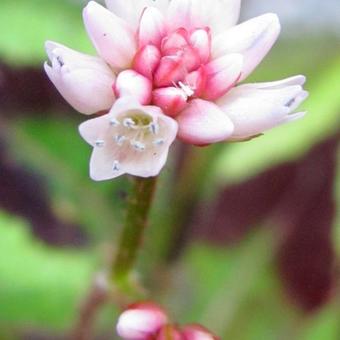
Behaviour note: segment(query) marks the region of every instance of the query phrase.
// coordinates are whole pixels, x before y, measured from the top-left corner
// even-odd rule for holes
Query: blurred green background
[[[302,107],[309,112],[303,120],[274,130],[250,142],[215,145],[208,148],[192,148],[178,144],[172,148],[171,157],[161,177],[151,220],[138,266],[138,273],[153,299],[163,304],[178,322],[200,322],[220,335],[222,339],[255,340],[299,339],[304,340],[340,340],[340,291],[339,286],[340,216],[339,130],[340,120],[340,24],[336,15],[340,10],[338,1],[329,1],[324,5],[314,1],[248,1],[241,10],[243,20],[268,11],[276,11],[282,19],[283,33],[271,53],[251,77],[252,81],[268,81],[305,73],[310,97]],[[68,0],[0,0],[0,339],[65,339],[76,319],[79,307],[93,276],[103,265],[119,233],[125,199],[131,183],[127,177],[103,183],[94,183],[88,177],[88,162],[91,149],[78,137],[77,126],[84,118],[65,104],[43,73],[42,64],[46,58],[43,46],[46,39],[54,40],[84,52],[95,53],[86,36],[81,19],[81,9],[86,1]],[[109,306],[102,311],[97,324],[97,339],[115,339],[114,327],[118,310]]]

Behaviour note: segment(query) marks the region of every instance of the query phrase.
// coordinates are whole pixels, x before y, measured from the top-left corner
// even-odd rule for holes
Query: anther
[[[113,165],[113,171],[119,171],[120,169],[120,162],[118,160],[114,160]]]
[[[105,144],[104,140],[96,140],[95,142],[95,146],[98,147],[104,147],[105,145]]]
[[[178,83],[179,86],[183,91],[186,95],[187,97],[191,97],[195,93],[192,88],[188,85],[186,85],[180,81]]]
[[[56,58],[57,61],[60,66],[60,67],[64,66],[64,62],[61,56],[59,54]]]
[[[123,125],[126,127],[130,128],[134,126],[135,126],[135,122],[130,118],[125,118],[123,121]]]
[[[157,146],[162,146],[164,143],[165,142],[164,139],[157,139],[153,141],[153,144]]]
[[[139,141],[133,140],[130,142],[134,149],[136,149],[138,151],[144,151],[145,149],[145,144]]]
[[[151,133],[156,134],[158,133],[159,129],[159,125],[156,123],[153,122],[149,124],[149,129]]]
[[[120,146],[123,145],[124,142],[127,138],[124,136],[122,135],[118,135],[114,137],[114,141]]]
[[[112,126],[116,126],[120,125],[120,122],[115,118],[111,118],[110,121],[110,125]]]

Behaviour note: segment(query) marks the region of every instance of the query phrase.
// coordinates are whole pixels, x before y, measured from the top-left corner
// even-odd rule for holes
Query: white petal
[[[278,125],[280,125],[288,121],[292,118],[296,119],[301,116],[290,115],[297,107],[309,94],[299,85],[292,85],[280,88],[262,88],[260,84],[258,88],[243,85],[233,89],[217,102],[223,111],[227,114],[234,124],[235,128],[231,139],[240,139],[245,138],[259,134]]]
[[[150,44],[157,46],[159,46],[162,39],[166,33],[165,21],[164,17],[160,11],[152,7],[148,7],[150,8],[146,8],[142,15],[140,22],[138,34],[138,40],[139,48],[144,46]]]
[[[126,21],[136,30],[139,24],[140,16],[141,18],[142,13],[146,7],[154,7],[158,9],[163,13],[165,13],[169,0],[106,0],[106,5],[113,13],[122,18]]]
[[[274,44],[280,32],[280,24],[277,15],[270,13],[254,18],[234,27],[215,37],[212,42],[212,55],[214,59],[229,53],[241,53],[244,57],[244,65],[242,74],[240,81],[246,78],[262,60]]]
[[[228,117],[218,106],[211,102],[199,99],[196,99],[191,101],[187,108],[182,111],[177,118],[179,126],[179,130],[178,134],[179,138],[188,143],[196,145],[205,145],[225,140],[233,133],[233,125],[231,121]]]
[[[136,40],[133,31],[129,25],[123,20],[95,2],[94,1],[90,1],[83,11],[84,22],[88,33],[99,55],[108,63],[113,67],[117,69],[128,68],[131,64],[134,55],[136,51]]]
[[[112,105],[115,99],[112,87],[115,81],[115,76],[104,63],[99,60],[93,60],[89,56],[89,60],[78,58],[79,56],[75,53],[75,60],[71,60],[70,55],[62,59],[56,60],[61,55],[55,55],[52,60],[52,67],[45,63],[44,67],[47,74],[65,100],[78,111],[85,114],[92,114],[100,111],[109,109]],[[77,60],[80,63],[77,65]],[[52,53],[57,53],[58,51]]]
[[[287,86],[294,85],[298,85],[302,86],[305,82],[306,81],[306,77],[302,75],[296,75],[298,76],[294,76],[281,80],[272,82],[252,83],[242,85],[244,89],[245,88],[268,89],[279,89]]]
[[[169,29],[173,30],[180,27],[183,27],[189,30],[200,28],[209,27],[214,34],[218,33],[236,24],[239,16],[240,6],[240,0],[216,0],[212,1],[200,0],[172,0],[169,6],[167,20]]]

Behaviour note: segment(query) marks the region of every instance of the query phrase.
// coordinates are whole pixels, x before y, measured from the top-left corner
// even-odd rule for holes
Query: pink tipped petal
[[[179,138],[188,143],[196,145],[205,145],[225,140],[232,134],[234,129],[232,121],[228,117],[218,106],[211,102],[199,99],[196,99],[191,101],[187,108],[183,110],[177,118],[179,126],[179,130],[178,134]]]
[[[185,47],[188,46],[188,32],[184,28],[180,28],[175,31],[169,35],[165,37],[162,41],[161,48],[162,54],[167,55],[172,54],[173,51],[176,51]]]
[[[140,18],[142,14],[146,7],[155,7],[164,14],[168,5],[168,0],[156,0],[158,1],[150,0],[106,0],[106,5],[113,13],[126,21],[136,30],[139,24]]]
[[[139,47],[142,47],[146,45],[151,44],[159,46],[162,39],[166,32],[165,21],[163,16],[160,11],[153,7],[147,7],[144,11],[140,21],[138,36]]]
[[[99,58],[86,55],[68,48],[60,44],[49,41],[46,44],[46,50],[50,59],[51,65],[45,63],[44,67],[48,76],[65,100],[78,111],[85,114],[92,114],[99,111],[108,110],[112,105],[115,99],[114,93],[111,88],[115,81],[115,76],[111,69]]]
[[[137,72],[132,70],[127,70],[120,72],[116,80],[115,87],[114,86],[116,96],[119,97],[128,96],[136,98],[140,103],[144,105],[149,104],[151,100],[151,96],[152,84],[150,80]]]
[[[191,34],[190,39],[191,46],[196,50],[199,55],[201,63],[205,63],[209,60],[210,56],[211,42],[211,38],[210,33],[208,29],[197,29]]]
[[[153,74],[160,62],[161,56],[161,54],[159,50],[156,46],[152,45],[146,45],[137,52],[134,59],[133,64],[133,69],[137,71],[139,73],[150,79],[154,78],[153,77]]]
[[[154,84],[158,87],[164,87],[173,85],[174,82],[177,82],[184,78],[187,72],[185,68],[183,68],[183,64],[181,58],[177,56],[166,56],[161,58],[160,64],[157,69],[154,76]]]
[[[152,335],[158,331],[163,325],[167,323],[168,318],[164,311],[159,307],[152,303],[139,303],[131,306],[125,311],[120,315],[117,325],[117,331],[119,335],[123,338],[127,340],[145,340]]]
[[[259,84],[259,88],[249,87],[247,84],[233,89],[226,95],[217,102],[221,108],[230,118],[233,122],[235,127],[234,134],[230,137],[233,139],[240,139],[259,134],[276,126],[285,123],[289,118],[291,112],[295,110],[300,103],[308,96],[308,93],[302,89],[301,85],[290,85],[285,87],[272,89],[267,87],[263,88]]]
[[[187,96],[182,89],[173,87],[167,87],[165,88],[160,88],[153,91],[153,97],[152,101],[155,105],[160,107],[164,113],[170,116],[174,117],[186,107],[187,103]]]
[[[185,84],[187,84],[194,92],[194,96],[199,98],[202,94],[206,86],[206,73],[204,68],[203,66],[199,68],[199,69],[188,74],[185,79]]]
[[[212,42],[212,54],[214,58],[217,58],[230,53],[241,53],[244,57],[244,64],[240,81],[246,78],[256,67],[262,60],[274,44],[280,32],[280,25],[279,20],[276,14],[269,13],[252,19],[234,27],[215,37]]]
[[[206,65],[205,69],[206,75],[206,82],[205,89],[202,95],[203,98],[209,100],[215,100],[222,96],[229,91],[231,87],[233,87],[240,77],[243,65],[243,59],[242,55],[238,54],[231,54],[214,60]]]
[[[99,55],[114,68],[119,69],[126,68],[130,66],[134,55],[136,51],[136,43],[133,31],[126,22],[95,2],[94,1],[90,1],[83,11],[84,22],[88,33]]]
[[[185,340],[219,340],[219,338],[213,335],[210,331],[203,327],[199,325],[187,325],[183,328],[182,333],[184,337]]]

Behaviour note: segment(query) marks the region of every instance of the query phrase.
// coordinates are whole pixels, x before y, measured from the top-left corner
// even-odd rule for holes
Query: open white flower
[[[79,130],[82,137],[94,148],[90,163],[90,175],[93,180],[102,180],[111,179],[126,173],[142,177],[156,176],[160,172],[166,161],[169,148],[176,137],[177,131],[177,122],[163,114],[159,108],[154,106],[143,106],[132,97],[124,97],[117,100],[108,114],[86,121],[80,125]]]
[[[292,113],[307,96],[302,87],[305,79],[302,75],[271,83],[238,85],[253,71],[266,55],[278,37],[280,30],[279,20],[275,14],[268,13],[236,25],[239,16],[240,0],[106,0],[108,10],[94,1],[89,2],[83,12],[85,26],[90,38],[98,53],[98,57],[87,56],[50,41],[45,45],[52,65],[45,64],[46,72],[64,98],[77,110],[88,115],[102,111],[109,112],[107,117],[96,118],[103,123],[123,104],[127,106],[119,112],[130,112],[130,106],[139,102],[138,112],[147,113],[170,129],[169,136],[178,128],[177,138],[185,142],[200,146],[223,141],[248,139],[276,126],[302,117],[304,113]],[[90,141],[95,148],[91,163],[91,175],[97,179],[111,178],[123,173],[129,173],[145,177],[157,175],[165,161],[169,145],[165,148],[159,148],[154,158],[148,148],[138,153],[131,143],[119,150],[106,140],[106,145],[112,146],[101,148]],[[104,125],[91,121],[92,128],[97,131],[95,139],[105,130]],[[125,131],[123,135],[131,141],[134,137]],[[145,136],[145,147],[152,135]],[[148,130],[143,124],[142,132]],[[135,102],[129,102],[133,96]],[[157,111],[156,115],[150,114]]]

